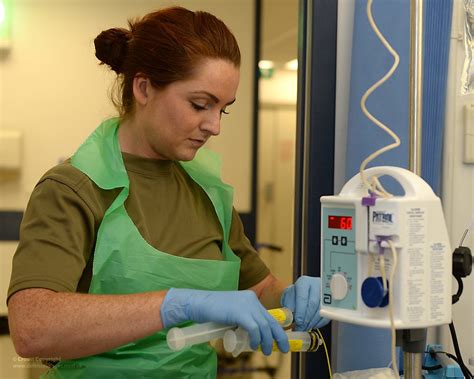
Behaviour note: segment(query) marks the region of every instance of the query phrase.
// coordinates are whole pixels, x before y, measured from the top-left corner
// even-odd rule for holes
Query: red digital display
[[[335,216],[332,215],[328,216],[328,228],[337,229],[352,230],[352,217],[350,216]]]

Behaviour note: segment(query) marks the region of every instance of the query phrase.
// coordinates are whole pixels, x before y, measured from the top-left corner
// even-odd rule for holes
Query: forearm
[[[268,309],[277,308],[281,307],[280,300],[281,296],[283,292],[286,287],[282,282],[271,274],[269,274],[266,278],[256,285],[250,288],[250,289],[254,291],[262,304]]]
[[[44,289],[29,289],[18,292],[9,300],[9,320],[12,338],[18,353],[26,357],[40,357],[47,358],[58,357],[62,359],[78,358],[104,352],[152,334],[163,328],[160,316],[160,310],[166,291],[126,295],[100,295],[69,293],[58,293]]]

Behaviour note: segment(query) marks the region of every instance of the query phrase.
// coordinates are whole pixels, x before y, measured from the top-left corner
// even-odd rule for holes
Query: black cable
[[[465,376],[469,379],[470,379],[474,378],[472,374],[464,363],[462,357],[458,342],[453,320],[449,325],[449,327],[455,351],[456,357],[458,358],[459,362],[458,362],[464,375]]]
[[[443,368],[443,366],[441,365],[436,365],[434,366],[422,366],[422,369],[428,371],[433,371],[438,370]]]
[[[458,285],[458,289],[456,294],[454,295],[452,295],[452,304],[454,304],[458,302],[463,291],[463,283],[461,278],[457,276],[455,276],[456,281],[457,279]]]

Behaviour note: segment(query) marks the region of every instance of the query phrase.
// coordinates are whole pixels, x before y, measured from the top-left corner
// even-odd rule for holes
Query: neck
[[[126,120],[120,122],[118,133],[118,137],[121,151],[135,155],[134,151],[136,150],[133,145],[134,145],[134,141],[136,137],[136,132],[134,136],[133,130],[133,126],[130,120]]]
[[[118,137],[121,151],[130,154],[147,158],[156,158],[156,155],[146,141],[142,128],[140,128],[140,123],[139,123],[132,119],[127,119],[120,123],[118,134]]]

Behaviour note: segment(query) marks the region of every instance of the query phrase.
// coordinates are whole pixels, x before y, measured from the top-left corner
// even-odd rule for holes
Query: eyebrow
[[[212,94],[212,93],[205,91],[195,91],[190,93],[197,94],[204,94],[210,97],[215,103],[219,103],[220,102],[219,98]],[[233,100],[226,104],[226,105],[230,105],[234,103],[236,101],[235,97]]]

